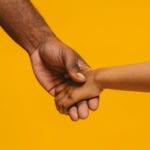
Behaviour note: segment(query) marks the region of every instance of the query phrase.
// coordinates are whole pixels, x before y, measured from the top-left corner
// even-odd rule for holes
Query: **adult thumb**
[[[75,82],[79,82],[82,83],[86,81],[86,78],[85,77],[81,72],[77,59],[71,58],[69,58],[66,62],[66,68],[69,75]]]

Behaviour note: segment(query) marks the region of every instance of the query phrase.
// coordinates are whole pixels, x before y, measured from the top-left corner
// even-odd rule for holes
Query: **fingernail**
[[[77,73],[77,76],[80,80],[84,81],[85,79],[84,75],[80,73]]]

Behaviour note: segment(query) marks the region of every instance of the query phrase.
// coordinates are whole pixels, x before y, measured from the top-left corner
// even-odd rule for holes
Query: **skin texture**
[[[48,91],[51,95],[55,96],[55,90],[58,85],[60,85],[68,80],[69,77],[72,81],[81,83],[86,81],[84,76],[80,73],[80,68],[84,68],[88,70],[90,68],[87,64],[75,51],[59,40],[56,36],[52,31],[43,18],[34,7],[29,0],[0,0],[0,24],[4,30],[8,33],[11,38],[15,41],[28,52],[35,75],[40,83],[46,91]],[[72,120],[78,120],[79,118],[83,119],[88,117],[89,108],[92,110],[96,110],[98,106],[98,97],[93,99],[88,99],[71,107],[68,114]]]
[[[76,83],[69,80],[63,84],[60,85],[56,87],[56,93],[55,102],[57,107],[60,112],[67,113],[69,109],[71,106],[90,98],[100,97],[99,96],[99,95],[102,90],[103,89],[98,86],[100,85],[97,85],[96,81],[94,77],[95,77],[95,71],[90,70],[86,70],[81,72],[86,76],[86,80],[87,79],[85,83]]]
[[[88,70],[90,69],[86,63],[76,52],[72,50],[68,47],[55,39],[56,40],[46,42],[40,47],[32,53],[31,58],[31,59],[33,70],[39,82],[51,95],[56,96],[56,88],[62,84],[67,83],[68,79],[72,81],[72,82],[77,81],[80,83],[77,78],[75,73],[79,71],[77,67],[80,66],[80,68],[85,68],[83,69]],[[83,102],[71,107],[68,114],[69,114],[72,120],[78,120],[78,118],[85,119],[88,115],[88,106],[86,101],[83,101]],[[95,99],[88,99],[91,104],[89,104],[89,109],[90,107],[93,111],[97,108],[98,104],[98,98],[93,98]],[[78,64],[78,66],[74,66],[76,65],[74,64]],[[73,65],[73,67],[71,66],[69,65]],[[62,112],[60,111],[60,113],[64,113]]]
[[[63,112],[67,113],[68,109],[73,105],[80,102],[81,101],[91,98],[96,97],[101,93],[103,89],[113,89],[120,90],[133,91],[137,91],[150,92],[150,63],[142,63],[138,64],[135,64],[123,66],[112,67],[99,69],[92,71],[84,71],[83,74],[85,75],[87,79],[85,83],[75,83],[69,80],[68,79],[68,83],[65,83],[61,85],[56,88],[56,95],[55,102],[57,106],[58,109]]]

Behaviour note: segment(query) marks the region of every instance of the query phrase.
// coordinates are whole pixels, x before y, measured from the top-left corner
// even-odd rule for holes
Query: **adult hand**
[[[77,82],[83,82],[85,78],[80,75],[82,74],[77,74],[80,70],[79,64],[80,65],[87,68],[87,64],[79,56],[79,55],[70,48],[61,42],[57,39],[56,39],[54,34],[42,16],[38,12],[33,5],[30,0],[0,0],[0,23],[4,30],[22,47],[28,52],[31,58],[33,69],[38,80],[49,93],[55,96],[55,87],[63,82],[65,82],[65,78],[68,76]],[[88,116],[88,108],[86,102],[82,102],[78,108],[79,117],[84,118]],[[78,119],[77,112],[77,107],[72,107],[69,114],[73,118],[77,120]],[[98,100],[90,100],[89,103],[90,108],[96,108]],[[50,36],[51,40],[47,41]]]
[[[39,82],[51,95],[55,96],[55,92],[56,86],[57,86],[67,81],[68,78],[70,78],[76,82],[85,82],[85,78],[80,72],[81,69],[88,70],[90,69],[86,62],[79,56],[79,54],[56,38],[47,41],[41,44],[31,55],[31,61],[34,72]],[[75,106],[73,106],[70,108],[68,113],[72,120],[78,120],[79,118],[83,119],[88,117],[88,115],[89,109],[94,110],[96,110],[98,106],[98,98],[93,98],[95,99],[90,99],[86,101],[81,102]]]

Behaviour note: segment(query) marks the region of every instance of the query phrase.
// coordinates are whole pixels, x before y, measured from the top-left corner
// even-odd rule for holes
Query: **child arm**
[[[137,91],[150,92],[150,63],[141,63],[139,64],[135,64],[123,66],[106,68],[102,69],[98,69],[95,76],[95,79],[98,83],[100,86],[100,82],[103,89],[114,89],[132,91]]]
[[[98,96],[100,92],[104,89],[127,90],[125,91],[137,91],[150,92],[150,63],[143,63],[139,64],[135,64],[122,66],[112,67],[105,68],[99,69],[85,73],[87,80],[84,84],[76,84],[76,85],[71,82],[69,82],[63,87],[58,88],[58,93],[55,100],[56,100],[56,104],[58,109],[62,111],[66,111],[67,113],[67,109],[74,104],[80,101]]]

